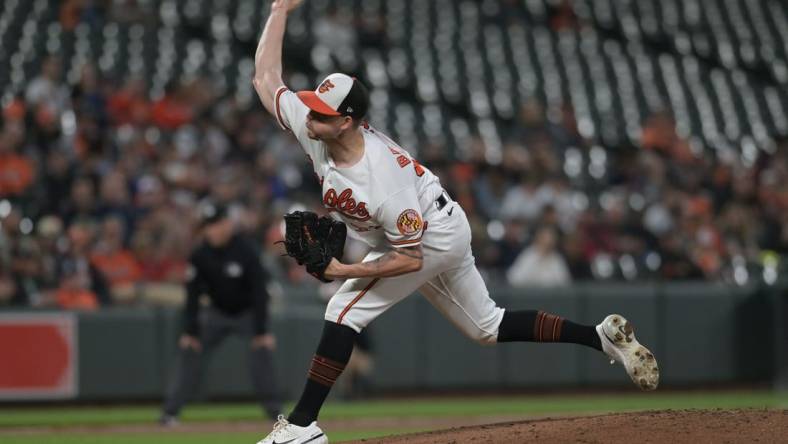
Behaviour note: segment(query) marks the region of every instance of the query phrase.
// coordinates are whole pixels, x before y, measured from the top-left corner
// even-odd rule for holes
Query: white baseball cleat
[[[657,388],[659,381],[659,370],[657,362],[653,354],[636,340],[632,326],[623,316],[616,314],[610,314],[601,323],[596,326],[596,330],[600,338],[603,350],[611,359],[611,364],[618,362],[623,365],[633,382],[643,390],[653,390]]]
[[[256,444],[328,444],[328,440],[325,434],[317,425],[314,421],[309,425],[305,427],[298,426],[287,421],[283,415],[279,415],[271,433]]]

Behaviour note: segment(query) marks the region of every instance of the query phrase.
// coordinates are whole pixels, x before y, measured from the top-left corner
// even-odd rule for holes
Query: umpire
[[[195,391],[200,378],[203,356],[209,354],[230,334],[238,334],[250,340],[248,365],[257,398],[268,416],[274,420],[280,412],[280,405],[272,360],[272,352],[275,347],[275,338],[268,330],[268,295],[265,288],[266,275],[262,267],[256,247],[237,233],[233,222],[228,216],[227,208],[221,204],[206,202],[200,205],[200,224],[204,240],[191,254],[185,285],[187,294],[184,331],[178,340],[179,350],[175,376],[167,393],[160,421],[161,425],[175,425],[181,409]],[[211,306],[201,308],[200,298],[204,295],[208,296]]]

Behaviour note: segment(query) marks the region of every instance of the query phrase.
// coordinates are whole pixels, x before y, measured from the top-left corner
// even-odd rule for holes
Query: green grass
[[[520,414],[528,415],[566,413],[627,411],[653,409],[767,408],[788,408],[788,394],[781,395],[764,391],[723,391],[719,392],[668,392],[603,395],[546,395],[503,397],[476,397],[366,401],[347,403],[328,403],[321,412],[321,419],[403,417],[416,416],[439,417]],[[0,427],[99,425],[150,423],[157,418],[159,407],[155,405],[144,406],[0,408]],[[255,404],[206,404],[189,406],[185,409],[182,421],[188,422],[261,420],[261,412]]]
[[[461,397],[368,401],[348,403],[327,403],[321,414],[321,419],[422,417],[427,418],[511,415],[546,415],[613,412],[664,409],[788,408],[788,394],[763,391],[719,391],[715,392],[669,392],[598,395],[542,395],[499,397]],[[7,444],[141,444],[161,443],[172,444],[254,443],[267,432],[267,424],[261,420],[261,413],[256,405],[251,404],[202,404],[187,407],[182,418],[183,422],[240,421],[260,421],[260,432],[202,433],[169,431],[162,433],[145,432],[92,434],[82,431],[54,430],[47,434],[2,433],[2,428],[48,426],[52,427],[151,424],[156,420],[159,409],[157,405],[102,407],[50,407],[0,408],[0,442]],[[330,430],[332,442],[414,432],[420,430],[388,429],[384,430]]]

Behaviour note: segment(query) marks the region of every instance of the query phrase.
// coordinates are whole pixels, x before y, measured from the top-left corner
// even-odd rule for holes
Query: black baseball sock
[[[296,406],[288,418],[289,422],[299,426],[306,426],[317,419],[320,410],[334,383],[344,369],[351,355],[357,333],[349,327],[326,321],[323,328],[322,336],[308,374],[308,378],[303,392]]]
[[[553,342],[574,343],[588,346],[602,351],[601,342],[594,326],[581,325],[552,314],[541,311],[530,310],[514,311],[506,310],[499,328],[497,342]]]

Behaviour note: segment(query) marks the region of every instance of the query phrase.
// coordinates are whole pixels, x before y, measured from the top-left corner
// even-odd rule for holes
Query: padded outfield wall
[[[764,287],[736,287],[704,283],[617,285],[584,284],[564,289],[497,290],[491,292],[500,305],[511,308],[538,308],[586,323],[598,323],[607,313],[620,312],[635,325],[638,338],[653,349],[662,369],[662,387],[695,387],[763,383],[788,388],[788,328],[788,286]],[[180,310],[159,308],[135,309],[117,308],[94,313],[61,313],[29,311],[0,311],[0,401],[40,399],[117,400],[160,398],[171,373],[180,323]],[[630,383],[619,366],[612,366],[596,351],[568,344],[505,344],[498,346],[479,346],[464,337],[419,295],[413,295],[380,317],[371,326],[375,360],[374,389],[387,392],[526,389],[531,388],[604,388],[627,387]],[[273,328],[278,340],[276,368],[284,396],[291,398],[301,390],[309,362],[320,335],[323,308],[309,291],[293,291],[273,311]],[[252,392],[246,364],[247,343],[233,337],[212,355],[206,366],[201,398],[248,398]]]

